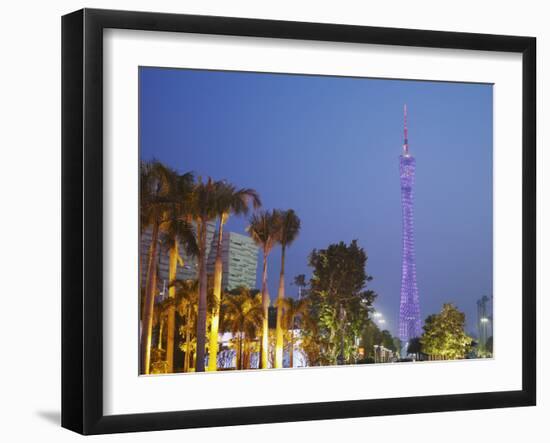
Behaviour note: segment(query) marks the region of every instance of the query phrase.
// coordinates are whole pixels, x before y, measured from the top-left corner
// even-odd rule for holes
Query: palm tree
[[[250,323],[245,329],[244,334],[244,340],[241,365],[242,369],[251,368],[251,357],[253,353],[258,353],[260,349],[259,341],[258,339],[259,335],[258,331],[259,331],[262,325],[262,314],[261,295],[262,294],[258,293],[256,299],[259,304],[258,306],[259,310],[257,320],[255,324]]]
[[[207,329],[206,331],[207,308],[207,277],[206,260],[207,238],[207,224],[217,218],[217,203],[220,193],[221,182],[214,182],[210,177],[205,184],[201,181],[195,185],[193,196],[193,211],[197,227],[199,252],[198,256],[199,284],[198,314],[197,325],[197,353],[196,372],[205,372],[205,352]]]
[[[284,343],[282,322],[283,318],[284,301],[285,295],[285,281],[284,277],[285,269],[285,258],[286,248],[291,245],[298,235],[300,230],[300,220],[294,211],[291,209],[289,210],[280,212],[280,229],[278,237],[278,241],[281,245],[281,263],[277,303],[276,343],[275,348],[275,368],[282,368],[283,358],[283,349]]]
[[[216,209],[218,220],[218,225],[216,245],[216,255],[214,272],[213,291],[213,309],[211,315],[211,325],[209,341],[209,360],[208,371],[217,371],[218,337],[221,301],[222,279],[222,250],[223,228],[231,213],[238,215],[248,213],[250,202],[255,209],[262,205],[256,190],[246,188],[238,189],[234,186],[226,182],[220,182],[217,190],[218,194],[216,200]]]
[[[242,287],[236,289],[234,294],[228,294],[224,297],[223,308],[223,326],[224,330],[230,331],[237,340],[236,361],[236,369],[244,369],[244,348],[243,343],[254,338],[257,330],[261,327],[263,321],[262,298],[260,294],[255,295],[247,288]]]
[[[294,277],[293,284],[298,287],[298,299],[301,299],[304,295],[305,289],[307,286],[305,274],[299,274]]]
[[[262,290],[263,320],[262,331],[261,350],[260,369],[268,368],[268,342],[269,338],[268,317],[268,311],[270,302],[267,285],[267,258],[278,238],[280,221],[280,212],[276,210],[270,211],[263,211],[252,216],[250,220],[250,224],[247,229],[255,243],[262,249],[263,257]]]
[[[285,324],[285,329],[290,333],[289,348],[289,367],[293,368],[294,346],[294,331],[297,318],[306,316],[309,308],[309,299],[304,298],[300,299],[287,298],[284,302],[285,308],[283,323]]]
[[[176,280],[172,285],[176,290],[175,300],[178,312],[180,316],[185,318],[185,322],[183,327],[184,345],[182,349],[185,355],[183,368],[184,372],[189,372],[192,340],[192,330],[196,323],[198,303],[198,280]]]
[[[169,303],[167,309],[167,325],[166,329],[167,339],[166,357],[168,372],[173,372],[174,354],[175,318],[175,298],[176,288],[173,283],[176,279],[178,263],[182,267],[184,264],[179,252],[179,245],[182,244],[188,256],[196,256],[198,253],[198,249],[195,232],[192,223],[190,208],[192,196],[194,178],[191,172],[178,177],[175,190],[177,202],[169,212],[162,237],[164,247],[168,250],[169,260]]]
[[[166,315],[165,310],[165,303],[161,302],[156,310],[154,308],[153,317],[153,328],[158,327],[156,350],[160,351],[164,351],[163,344],[163,337],[165,334]],[[154,348],[152,347],[152,353]],[[153,360],[153,357],[150,358]]]
[[[156,281],[157,261],[159,234],[166,220],[167,215],[177,202],[175,198],[175,190],[177,186],[177,174],[156,160],[151,162],[144,162],[140,164],[140,229],[141,233],[147,227],[151,227],[151,241],[148,253],[145,289],[142,318],[140,344],[140,373],[149,375],[151,356],[151,343]]]
[[[169,280],[167,315],[167,320],[166,331],[167,337],[166,360],[168,364],[168,372],[173,372],[175,324],[175,314],[176,310],[175,303],[175,299],[176,287],[172,284],[175,282],[177,274],[177,266],[185,266],[179,252],[179,245],[181,241],[188,256],[195,256],[199,253],[193,225],[187,219],[176,219],[170,221],[169,225],[166,232],[163,236],[163,240],[168,250],[169,260],[169,272],[168,276]]]

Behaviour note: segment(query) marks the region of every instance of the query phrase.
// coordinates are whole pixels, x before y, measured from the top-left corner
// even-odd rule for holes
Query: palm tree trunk
[[[184,365],[184,372],[189,372],[190,363],[191,343],[190,337],[191,329],[191,315],[192,307],[189,303],[186,319],[187,324],[186,325],[186,345]]]
[[[246,338],[244,333],[242,333],[241,340],[241,347],[240,351],[241,355],[240,360],[240,368],[241,370],[245,368],[245,354]]]
[[[236,369],[238,370],[242,369],[242,334],[240,331],[239,336],[237,354]]]
[[[268,310],[270,302],[269,297],[267,285],[267,253],[264,249],[263,260],[262,289],[263,318],[262,329],[261,354],[260,369],[264,369],[268,367],[268,337],[269,333],[268,318]]]
[[[159,229],[159,223],[154,223],[152,231],[151,250],[151,258],[148,267],[145,300],[143,310],[142,327],[140,341],[141,348],[140,371],[141,374],[150,374],[150,368],[151,346],[155,292],[156,260]]]
[[[227,217],[224,213],[220,218],[218,233],[215,266],[214,271],[213,294],[214,298],[213,303],[211,322],[211,327],[209,345],[209,360],[208,371],[217,371],[217,356],[218,350],[220,310],[221,300],[221,292],[223,268],[222,257],[222,250],[223,228]]]
[[[143,246],[140,241],[140,272],[139,276],[140,280],[140,288],[147,284],[147,281],[149,277],[148,273],[150,261],[152,260],[152,255],[151,246],[150,244],[146,255],[141,253],[141,249]]]
[[[147,283],[151,277],[149,273],[151,261],[153,260],[153,243],[152,240],[149,246],[146,262],[143,266],[146,266],[145,273],[145,287],[147,287]],[[141,279],[140,282],[141,284]]]
[[[199,253],[199,294],[198,307],[197,330],[197,345],[196,354],[197,354],[195,367],[197,372],[205,372],[205,353],[206,331],[207,303],[207,287],[206,252],[206,222],[204,219],[199,222],[200,228]]]
[[[250,362],[249,364],[250,358],[250,343],[248,339],[246,339],[245,342],[245,349],[243,353],[243,366],[242,364],[243,369],[245,369],[249,368]]]
[[[174,285],[176,278],[177,271],[178,247],[178,240],[176,238],[169,252],[169,298],[170,303],[167,310],[167,341],[166,350],[167,372],[172,374],[174,363],[174,346],[175,324],[175,317],[176,313],[175,304],[175,293],[176,289]]]
[[[283,313],[283,305],[285,294],[285,282],[284,278],[285,260],[285,245],[282,246],[281,261],[281,266],[277,302],[277,311],[276,334],[275,359],[275,368],[283,368],[283,348],[284,344],[282,323]]]
[[[163,332],[164,320],[162,317],[159,322],[159,332],[158,337],[157,348],[160,350],[162,350],[162,338]]]
[[[289,358],[289,367],[291,368],[295,367],[293,365],[294,345],[294,317],[292,318],[291,329],[290,341]]]

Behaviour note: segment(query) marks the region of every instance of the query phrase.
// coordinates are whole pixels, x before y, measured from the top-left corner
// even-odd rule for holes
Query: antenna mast
[[[404,138],[403,151],[405,155],[409,155],[408,136],[407,117],[407,106],[408,105],[404,104]]]

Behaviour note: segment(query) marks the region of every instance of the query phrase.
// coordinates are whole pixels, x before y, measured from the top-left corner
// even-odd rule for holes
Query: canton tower
[[[407,108],[404,104],[404,137],[403,150],[400,156],[400,174],[402,217],[402,256],[399,325],[399,337],[405,350],[411,338],[421,337],[421,325],[418,290],[416,278],[416,268],[414,242],[413,188],[414,184],[416,162],[414,157],[409,153],[407,119]]]

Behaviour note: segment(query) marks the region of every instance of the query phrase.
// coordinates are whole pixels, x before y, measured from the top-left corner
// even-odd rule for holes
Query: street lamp
[[[373,313],[374,321],[381,325],[384,324],[385,324],[386,320],[383,318],[383,314],[380,312],[375,312]]]

